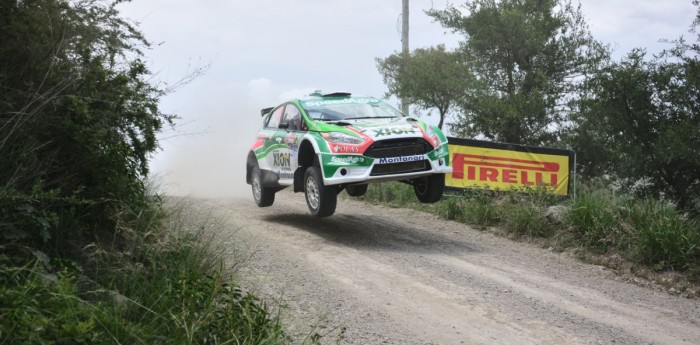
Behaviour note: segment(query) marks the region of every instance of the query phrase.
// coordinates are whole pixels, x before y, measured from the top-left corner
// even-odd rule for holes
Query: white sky
[[[120,5],[122,15],[140,23],[140,29],[154,45],[146,54],[151,70],[156,73],[156,82],[173,84],[200,66],[210,65],[206,73],[162,99],[161,110],[181,116],[178,129],[163,134],[162,150],[152,161],[152,174],[159,175],[164,186],[171,193],[218,197],[250,196],[244,181],[245,157],[260,123],[259,110],[317,89],[350,92],[382,97],[386,89],[376,67],[375,58],[387,56],[401,49],[399,26],[402,0],[134,0]],[[636,47],[646,47],[651,54],[667,47],[657,41],[664,38],[674,39],[682,35],[694,39],[687,31],[697,11],[690,0],[581,0],[583,11],[595,38],[612,46],[617,58]],[[448,0],[410,0],[410,49],[445,43],[449,49],[455,47],[460,38],[433,22],[423,11],[431,8],[444,9]],[[436,124],[436,116],[423,118]],[[450,1],[460,5],[464,1]]]

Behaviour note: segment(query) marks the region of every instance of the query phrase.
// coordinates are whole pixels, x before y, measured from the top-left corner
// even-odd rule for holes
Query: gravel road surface
[[[254,291],[272,306],[283,306],[282,314],[286,329],[296,344],[316,338],[322,344],[700,344],[700,302],[633,283],[605,268],[583,263],[565,253],[557,253],[533,245],[511,241],[424,213],[349,200],[339,200],[336,214],[330,218],[315,219],[308,216],[303,194],[284,191],[277,194],[274,206],[259,209],[250,197],[235,199],[207,199],[198,204],[211,208],[230,225],[232,234],[223,234],[221,242],[253,255],[240,272],[243,286]]]

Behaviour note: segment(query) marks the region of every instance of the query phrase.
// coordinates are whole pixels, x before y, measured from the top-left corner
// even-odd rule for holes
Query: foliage
[[[188,233],[167,225],[175,216],[164,213],[161,197],[149,194],[143,181],[148,173],[148,158],[158,147],[156,136],[164,126],[172,125],[173,117],[159,112],[158,101],[164,91],[151,83],[140,50],[149,44],[135,28],[119,16],[115,6],[121,0],[0,0],[0,127],[0,344],[81,344],[124,343],[179,344],[204,343],[277,344],[285,337],[276,319],[271,319],[258,298],[242,291],[230,280],[223,262],[191,228]]]
[[[473,77],[468,67],[464,62],[459,53],[446,51],[444,45],[439,45],[435,47],[416,49],[407,56],[396,53],[383,59],[379,58],[376,59],[379,71],[382,75],[385,83],[388,88],[387,96],[394,95],[400,98],[407,98],[421,109],[437,108],[440,117],[438,127],[442,129],[445,120],[450,110],[464,95]]]
[[[447,219],[455,220],[475,225],[480,229],[485,229],[491,226],[498,224],[501,218],[501,208],[494,201],[494,192],[486,190],[469,189],[456,196],[449,194],[445,195],[443,200],[436,205],[437,214]]]
[[[192,211],[173,207],[168,215],[136,215],[137,221],[130,225],[147,227],[143,229],[133,228],[129,251],[115,251],[95,245],[90,247],[90,259],[81,264],[75,261],[47,257],[39,252],[25,257],[25,263],[18,265],[17,257],[0,256],[0,344],[34,344],[38,343],[79,344],[112,343],[211,344],[234,341],[239,344],[277,344],[283,341],[284,336],[277,318],[270,318],[262,303],[254,295],[244,292],[227,277],[223,259],[202,235],[203,224],[192,224],[183,228],[181,221],[170,223],[175,227],[166,226],[165,220],[193,217]],[[223,224],[205,216],[201,221],[210,229],[222,230]],[[87,275],[91,270],[100,274]]]
[[[631,240],[633,244],[631,250],[630,256],[635,259],[649,264],[658,269],[688,269],[700,264],[700,225],[695,221],[682,219],[672,205],[662,203],[651,199],[636,203],[629,209],[629,224],[636,230]]]
[[[587,188],[571,205],[568,216],[571,228],[578,236],[584,248],[600,253],[616,252],[629,259],[646,264],[655,269],[696,270],[700,269],[700,223],[694,220],[685,218],[674,209],[673,205],[662,203],[653,199],[635,199],[625,195],[614,196],[608,191],[598,188]]]
[[[674,58],[646,60],[644,50],[634,50],[624,59],[607,67],[590,82],[591,93],[581,101],[581,114],[573,118],[577,126],[573,129],[575,150],[578,151],[585,175],[613,173],[628,179],[627,187],[644,181],[646,188],[638,188],[643,194],[658,198],[665,197],[676,202],[681,209],[690,208],[694,198],[700,198],[700,153],[697,149],[700,145],[700,105],[697,101],[697,96],[700,92],[700,60],[695,56],[680,60],[680,56],[689,53],[684,49]]]
[[[171,124],[173,118],[158,111],[157,102],[163,91],[148,83],[149,73],[141,59],[140,47],[147,47],[148,43],[135,28],[119,17],[115,5],[96,0],[69,1],[65,0],[2,1],[0,11],[0,59],[3,63],[0,68],[0,199],[2,232],[0,237],[4,239],[22,237],[39,245],[59,247],[68,244],[62,239],[100,236],[95,231],[113,228],[115,224],[114,213],[121,202],[141,203],[144,198],[144,188],[140,179],[148,173],[147,158],[157,147],[156,133],[165,125]]]
[[[387,182],[389,183],[369,184],[367,193],[361,198],[364,200],[371,200],[388,203],[399,206],[404,206],[413,203],[415,200],[415,194],[413,188],[409,185],[398,182]]]
[[[551,234],[553,226],[547,220],[544,215],[544,209],[547,205],[542,198],[538,198],[538,193],[543,194],[542,191],[533,190],[523,193],[509,193],[507,201],[502,206],[502,221],[507,229],[519,236],[536,237],[546,237]]]
[[[463,34],[466,38],[461,43],[461,49],[471,62],[478,81],[461,101],[461,112],[451,129],[460,136],[470,137],[481,135],[491,140],[520,144],[551,144],[557,140],[557,130],[570,111],[569,100],[574,97],[582,79],[590,75],[607,56],[607,50],[591,37],[580,9],[567,0],[475,0],[466,2],[463,10],[452,5],[443,10],[431,10],[426,12],[446,28]]]
[[[592,189],[583,189],[572,203],[567,214],[568,221],[572,229],[583,247],[591,249],[596,252],[601,253],[605,253],[614,248],[622,248],[627,245],[625,233],[628,229],[621,218],[621,211],[625,206],[626,202],[620,202],[621,198],[614,198],[610,192],[604,189],[594,188]]]

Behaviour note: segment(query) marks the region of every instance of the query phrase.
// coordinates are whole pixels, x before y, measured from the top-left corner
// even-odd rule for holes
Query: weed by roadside
[[[204,235],[203,224],[217,226],[216,220],[208,218],[194,228],[184,228],[169,220],[187,217],[188,209],[171,208],[167,210],[122,214],[122,220],[133,216],[136,222],[121,223],[120,234],[123,240],[107,245],[94,243],[85,247],[85,255],[82,260],[49,257],[41,252],[3,246],[0,257],[0,344],[54,343],[59,344],[91,343],[178,344],[278,344],[284,341],[284,333],[277,317],[269,313],[264,303],[255,296],[240,289],[231,278],[231,270]],[[24,256],[7,254],[25,252]]]

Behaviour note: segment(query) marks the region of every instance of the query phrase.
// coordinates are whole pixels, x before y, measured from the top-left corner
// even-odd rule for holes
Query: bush
[[[120,1],[25,0],[0,2],[0,139],[0,342],[12,344],[59,343],[170,343],[175,344],[231,342],[252,344],[277,343],[284,337],[276,320],[269,318],[262,304],[252,295],[243,292],[225,275],[228,269],[195,232],[169,227],[167,221],[176,215],[164,213],[160,197],[151,195],[143,182],[148,174],[148,158],[158,147],[156,136],[164,126],[173,124],[174,117],[159,111],[158,102],[164,91],[148,82],[150,76],[139,49],[150,45],[139,32],[119,15],[115,7]]]
[[[416,196],[412,186],[410,185],[398,182],[390,182],[386,183],[381,183],[369,184],[367,192],[363,198],[365,200],[369,200],[388,203],[393,205],[402,206],[413,204],[417,202]]]
[[[138,208],[146,198],[142,181],[148,172],[148,156],[158,148],[156,134],[165,126],[171,124],[174,118],[159,111],[158,102],[164,91],[148,83],[149,74],[138,48],[150,45],[136,29],[119,16],[114,4],[98,0],[73,1],[63,0],[35,1],[5,1],[0,6],[0,61],[4,62],[0,67],[0,158],[0,240],[21,242],[48,252],[63,255],[79,252],[80,246],[99,237],[111,238],[119,221],[116,215],[124,203]]]
[[[673,269],[678,270],[688,269],[700,265],[700,225],[696,221],[682,219],[672,205],[651,200],[636,203],[629,212],[630,225],[635,230],[631,240],[633,250],[631,254],[634,259],[649,264],[658,269]]]
[[[587,190],[582,188],[577,197],[572,202],[567,217],[568,222],[584,248],[591,249],[599,253],[606,253],[609,249],[621,247],[625,241],[626,236],[622,235],[623,230],[619,212],[620,205],[616,201],[609,192],[601,190]]]
[[[464,206],[460,198],[452,196],[444,196],[442,202],[438,203],[435,210],[436,214],[445,219],[450,220],[462,221],[464,214]]]
[[[183,228],[182,221],[174,222],[175,228],[167,226],[166,220],[179,220],[193,216],[180,209],[177,213],[159,214],[155,211],[132,215],[135,219],[129,224],[124,223],[122,231],[128,233],[129,245],[120,250],[95,244],[89,247],[89,259],[81,263],[65,259],[51,258],[39,252],[25,256],[26,262],[18,267],[17,256],[0,255],[0,332],[0,343],[15,344],[56,343],[60,344],[125,343],[210,344],[231,341],[242,344],[278,344],[285,339],[278,318],[271,318],[263,303],[253,295],[243,291],[232,282],[229,269],[201,230],[225,226],[210,218],[204,218],[195,225]]]
[[[492,192],[488,191],[472,190],[467,190],[463,196],[464,200],[462,203],[463,207],[462,213],[464,222],[474,225],[481,229],[484,229],[490,226],[496,225],[501,219],[500,207],[495,201]]]
[[[533,203],[515,204],[514,206],[503,213],[504,223],[505,227],[516,234],[521,236],[534,237],[545,237],[551,234],[551,225],[544,216],[542,208]]]

